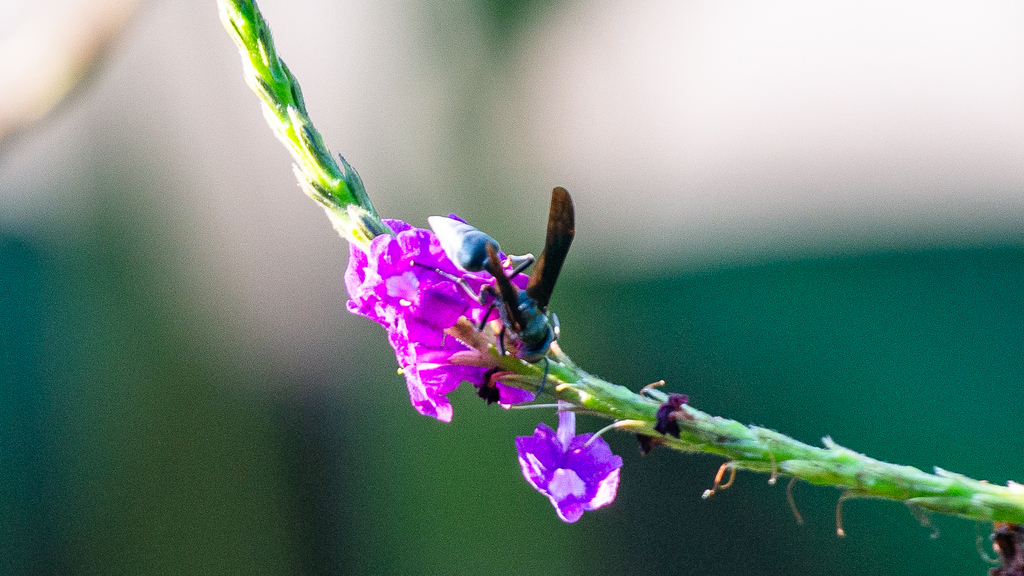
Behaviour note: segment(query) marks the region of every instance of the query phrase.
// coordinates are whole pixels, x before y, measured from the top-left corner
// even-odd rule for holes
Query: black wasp
[[[457,267],[468,272],[486,271],[495,277],[497,288],[487,286],[475,295],[461,279],[453,278],[484,305],[487,293],[498,298],[490,307],[498,306],[503,325],[498,337],[499,349],[503,349],[504,336],[508,330],[519,344],[517,357],[532,363],[545,359],[545,372],[537,393],[543,390],[548,368],[546,356],[552,342],[557,339],[559,330],[557,316],[548,312],[548,304],[561,269],[574,237],[574,209],[571,197],[564,188],[556,187],[552,192],[545,246],[539,258],[535,261],[532,255],[511,258],[515,266],[510,275],[506,275],[498,255],[500,247],[493,238],[468,224],[453,219],[435,216],[428,219],[445,252]],[[533,264],[526,290],[520,290],[510,280]],[[496,400],[497,390],[485,382],[479,394],[490,401]],[[483,318],[485,323],[491,309]]]

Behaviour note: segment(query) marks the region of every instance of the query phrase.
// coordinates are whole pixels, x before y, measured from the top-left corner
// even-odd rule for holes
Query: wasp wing
[[[574,206],[570,195],[564,188],[556,187],[552,192],[545,247],[532,270],[526,290],[527,295],[538,304],[542,310],[546,309],[567,253],[574,238]]]
[[[518,306],[519,296],[519,290],[512,283],[505,273],[500,261],[496,248],[493,244],[487,242],[486,246],[490,267],[489,271],[494,277],[506,311],[506,316],[516,325],[507,327],[515,332],[519,332],[525,324]]]

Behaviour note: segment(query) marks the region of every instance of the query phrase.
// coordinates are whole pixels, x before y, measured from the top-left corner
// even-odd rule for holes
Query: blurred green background
[[[929,469],[934,465],[990,481],[1024,480],[1019,409],[1024,401],[1024,236],[1022,230],[1024,46],[1004,28],[1018,16],[1013,4],[837,7],[823,13],[813,4],[607,3],[480,0],[476,2],[261,2],[282,54],[303,84],[309,111],[329,142],[359,169],[382,215],[424,225],[426,215],[457,211],[517,252],[540,250],[549,188],[565,184],[577,199],[578,236],[552,303],[563,324],[563,348],[588,371],[635,389],[663,378],[701,410],[773,428],[813,444],[824,435],[873,457]],[[348,249],[291,179],[288,157],[264,123],[211,1],[144,2],[109,44],[77,92],[40,122],[0,140],[0,574],[985,574],[974,539],[989,526],[939,516],[926,528],[900,503],[852,500],[844,504],[845,539],[835,537],[836,489],[797,484],[793,494],[806,523],[797,525],[780,484],[742,472],[733,487],[704,502],[720,459],[660,450],[641,458],[631,436],[606,436],[625,463],[616,503],[566,526],[520,476],[512,440],[554,414],[486,408],[469,389],[452,394],[456,419],[445,425],[413,412],[382,329],[346,313],[343,275]],[[746,63],[764,59],[779,67],[751,75]],[[847,84],[861,91],[837,103],[836,91]],[[585,431],[604,424],[582,418]]]

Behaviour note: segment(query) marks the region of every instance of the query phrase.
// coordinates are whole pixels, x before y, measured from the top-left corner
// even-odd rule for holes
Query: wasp
[[[552,343],[559,337],[558,317],[548,311],[548,304],[565,259],[574,237],[574,206],[570,195],[563,187],[555,187],[552,192],[545,245],[539,257],[535,259],[530,255],[512,258],[514,268],[510,274],[506,274],[499,257],[500,246],[493,238],[470,225],[453,219],[435,216],[428,219],[445,252],[456,266],[467,272],[486,271],[494,277],[496,287],[486,286],[476,295],[460,279],[455,279],[483,305],[489,293],[493,300],[491,307],[497,307],[503,324],[497,340],[503,354],[503,342],[507,332],[518,345],[516,355],[527,362],[536,363],[543,359],[545,363],[545,372],[537,393],[542,391],[547,378],[548,366],[547,353]],[[533,265],[525,291],[520,289],[510,280]],[[479,394],[490,400],[496,389],[485,391],[487,382]],[[490,315],[490,308],[483,321]]]

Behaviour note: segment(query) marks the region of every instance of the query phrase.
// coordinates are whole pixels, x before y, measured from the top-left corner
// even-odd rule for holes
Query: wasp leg
[[[536,259],[532,254],[527,254],[520,257],[513,257],[515,258],[522,258],[522,262],[518,263],[508,276],[511,279],[523,272],[528,267],[535,263]],[[509,256],[510,261],[514,258]]]
[[[500,356],[504,356],[506,352],[504,346],[504,339],[506,332],[506,328],[503,324],[497,336],[497,346]]]
[[[476,328],[478,332],[482,332],[487,323],[490,316],[497,306],[499,300],[498,295],[493,286],[489,285],[485,285],[481,290],[480,299],[481,304],[483,304],[483,297],[485,293],[490,295],[492,297],[492,301],[485,312]]]
[[[464,278],[452,274],[436,268],[419,263],[413,264],[432,270],[439,275],[448,280],[458,285],[469,296],[478,302],[482,305],[485,303],[485,296],[489,294],[493,296],[496,296],[493,286],[487,285],[483,286],[479,293],[473,291]]]
[[[549,359],[546,356],[544,359],[545,365],[543,374],[542,379],[537,391],[537,397],[543,392],[546,382],[548,376],[550,363]]]
[[[488,321],[488,319],[491,313],[496,307],[496,303],[492,303],[489,307],[476,327],[477,332],[482,332]]]
[[[556,314],[552,313],[551,316],[552,331],[553,335],[552,342],[557,341],[559,337],[560,333],[560,326],[558,318]]]

